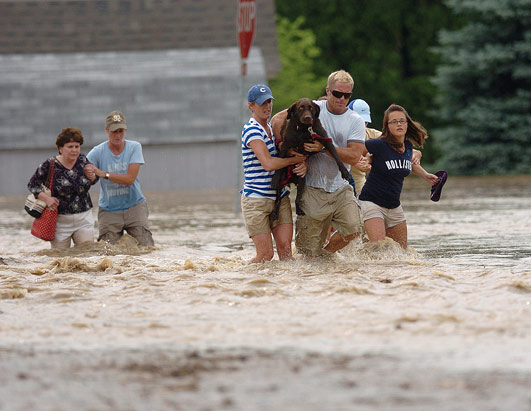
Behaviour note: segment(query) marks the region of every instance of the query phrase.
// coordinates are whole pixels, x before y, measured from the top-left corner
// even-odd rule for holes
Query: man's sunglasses
[[[335,97],[339,99],[339,98],[343,97],[348,100],[352,96],[352,92],[342,92],[334,90],[330,90],[331,94]]]

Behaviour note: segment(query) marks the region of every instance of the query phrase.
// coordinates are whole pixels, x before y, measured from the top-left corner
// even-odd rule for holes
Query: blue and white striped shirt
[[[264,142],[269,152],[272,157],[277,157],[278,155],[271,126],[269,122],[267,126],[269,127],[273,140],[270,139],[265,129],[252,117],[244,126],[242,132],[242,150],[244,177],[244,182],[243,189],[239,192],[247,197],[251,197],[260,198],[265,197],[273,199],[276,197],[276,190],[271,189],[271,183],[274,172],[265,170],[254,152],[250,147],[249,143],[255,140],[260,140]],[[282,194],[283,198],[288,192],[284,186]]]

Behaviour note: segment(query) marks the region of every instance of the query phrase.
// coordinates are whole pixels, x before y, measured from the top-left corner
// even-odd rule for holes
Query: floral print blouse
[[[80,154],[72,169],[65,168],[54,156],[53,191],[52,196],[59,200],[58,214],[75,214],[87,211],[93,207],[89,192],[90,188],[97,180],[93,183],[84,175],[84,166],[90,162],[84,154]],[[28,187],[37,199],[38,194],[43,191],[41,186],[45,185],[50,167],[50,159],[48,159],[40,165],[28,183]]]

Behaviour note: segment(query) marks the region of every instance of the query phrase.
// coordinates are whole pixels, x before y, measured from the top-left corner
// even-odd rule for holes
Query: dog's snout
[[[311,112],[311,111],[308,110],[304,112],[301,117],[302,122],[306,124],[312,124],[313,122],[313,116]]]

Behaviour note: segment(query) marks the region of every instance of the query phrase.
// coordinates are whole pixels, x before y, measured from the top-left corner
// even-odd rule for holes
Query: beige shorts
[[[99,236],[98,240],[107,241],[114,244],[123,234],[124,230],[138,241],[143,246],[153,246],[154,244],[151,231],[149,229],[149,224],[148,220],[149,212],[146,201],[142,201],[126,210],[114,212],[105,211],[100,208],[98,214]]]
[[[358,197],[366,181],[366,176],[364,172],[362,172],[354,167],[352,167],[351,170],[351,174],[353,178],[355,183],[356,194]]]
[[[72,239],[76,245],[85,242],[94,240],[94,225],[93,210],[91,209],[84,212],[72,214],[59,214],[57,220],[55,236],[54,240],[50,242],[52,248],[70,248]]]
[[[307,185],[302,196],[302,208],[305,213],[305,216],[297,216],[295,241],[297,250],[303,254],[315,256],[322,254],[322,249],[327,237],[328,229],[330,225],[344,238],[362,232],[362,226],[360,208],[357,200],[354,195],[352,186],[350,184],[332,194],[320,189],[308,186]]]
[[[241,207],[245,225],[250,238],[251,237],[260,234],[268,233],[277,226],[283,224],[293,224],[291,205],[288,194],[281,200],[278,220],[271,222],[269,220],[269,216],[273,209],[275,200],[268,198],[258,198],[241,196]]]
[[[361,201],[360,199],[360,203],[364,222],[370,219],[375,218],[380,218],[384,220],[385,228],[389,228],[397,225],[405,221],[406,221],[402,206],[397,207],[392,209],[385,208],[378,205],[372,202],[368,201]]]

